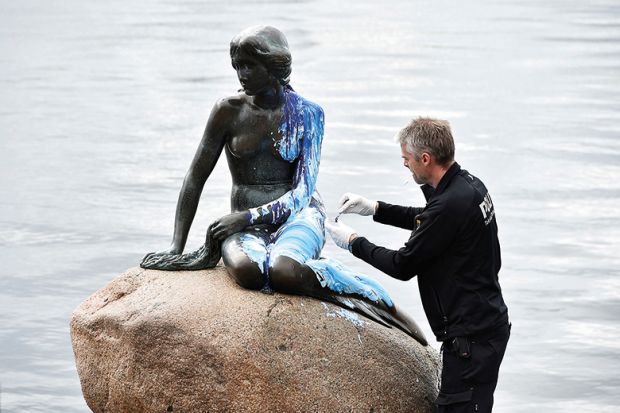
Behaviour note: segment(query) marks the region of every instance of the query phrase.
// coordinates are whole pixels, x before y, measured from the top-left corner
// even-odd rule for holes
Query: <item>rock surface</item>
[[[438,365],[437,354],[430,346],[424,347],[396,328],[389,329],[348,310],[310,298],[276,294],[269,295],[240,288],[230,278],[223,267],[210,270],[191,272],[171,272],[131,269],[91,296],[76,309],[70,322],[73,347],[84,396],[90,408],[97,412],[432,412],[436,391]]]

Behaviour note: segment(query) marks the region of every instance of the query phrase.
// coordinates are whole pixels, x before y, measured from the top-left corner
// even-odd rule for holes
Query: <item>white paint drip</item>
[[[343,318],[347,320],[357,327],[362,327],[365,325],[365,321],[360,318],[357,314],[353,312],[343,308],[338,308],[334,311],[330,311],[329,306],[325,302],[321,302],[326,312],[327,318],[333,318],[338,317]],[[358,333],[358,338],[361,344],[361,339]]]

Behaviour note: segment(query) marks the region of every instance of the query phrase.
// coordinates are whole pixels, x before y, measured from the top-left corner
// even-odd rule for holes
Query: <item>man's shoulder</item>
[[[486,187],[482,180],[467,171],[463,169],[457,175],[455,180],[457,192],[461,192],[474,196],[484,197],[487,191]]]
[[[487,193],[487,190],[483,182],[475,176],[471,174],[466,170],[462,169],[456,174],[443,194],[444,195],[443,200],[447,208],[453,208],[461,210],[468,207],[476,207],[483,200]]]

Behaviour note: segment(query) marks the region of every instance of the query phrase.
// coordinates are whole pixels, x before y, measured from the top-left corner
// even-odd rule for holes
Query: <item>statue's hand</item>
[[[339,207],[338,214],[358,214],[363,216],[374,215],[376,211],[378,203],[356,194],[350,193],[345,193],[341,198],[339,202]]]
[[[211,227],[212,235],[214,239],[222,241],[233,234],[241,231],[249,225],[250,221],[250,213],[246,211],[228,214],[222,217],[212,223]]]
[[[166,249],[160,251],[152,252],[148,253],[142,260],[142,264],[146,264],[153,263],[159,260],[164,257],[169,257],[173,255],[178,255],[182,253],[182,248],[178,247],[173,244]]]

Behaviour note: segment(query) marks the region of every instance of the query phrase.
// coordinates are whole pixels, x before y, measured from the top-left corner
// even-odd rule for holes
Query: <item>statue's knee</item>
[[[281,256],[274,259],[269,268],[269,277],[271,286],[277,291],[291,293],[301,293],[305,290],[304,273],[304,265],[291,258],[283,256]]]
[[[237,283],[240,286],[248,289],[257,290],[261,289],[264,285],[265,281],[262,273],[256,264],[247,259],[248,260],[236,260],[232,262],[227,262],[226,267],[229,273]]]

